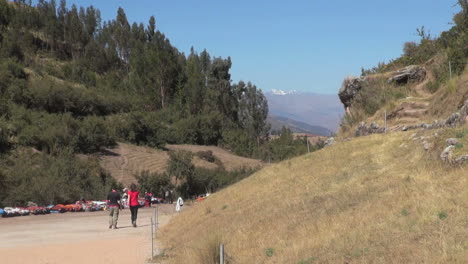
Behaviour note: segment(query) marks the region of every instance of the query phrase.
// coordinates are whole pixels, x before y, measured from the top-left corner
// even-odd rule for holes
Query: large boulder
[[[365,80],[365,78],[361,77],[347,77],[343,82],[338,94],[341,101],[345,107],[346,108],[350,107],[353,99],[354,99],[358,92],[362,89],[362,85]]]
[[[389,83],[393,82],[399,84],[405,84],[411,82],[418,82],[424,80],[424,79],[426,75],[426,71],[423,67],[415,65],[411,65],[396,71],[396,74],[388,79]]]

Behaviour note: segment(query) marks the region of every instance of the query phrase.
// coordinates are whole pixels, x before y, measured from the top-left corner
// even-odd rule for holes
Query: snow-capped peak
[[[272,94],[277,95],[284,95],[297,94],[297,91],[296,90],[286,91],[281,90],[277,89],[272,89],[271,92]]]

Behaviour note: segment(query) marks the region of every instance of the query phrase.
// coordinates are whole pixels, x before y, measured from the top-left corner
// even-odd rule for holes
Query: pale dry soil
[[[119,229],[108,229],[108,212],[91,212],[71,213],[16,217],[12,218],[0,218],[0,263],[17,264],[83,264],[120,263],[124,264],[131,263],[144,263],[151,257],[151,241],[150,226],[151,218],[154,214],[154,208],[141,208],[138,213],[137,228],[131,226],[129,209],[120,210],[118,225]],[[159,227],[165,225],[174,214],[173,205],[168,204],[159,206]]]

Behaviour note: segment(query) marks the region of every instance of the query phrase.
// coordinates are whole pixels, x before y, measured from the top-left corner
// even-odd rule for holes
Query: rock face
[[[468,116],[468,100],[466,100],[460,110],[454,113],[445,121],[445,125],[448,126],[453,127],[458,125],[462,125],[466,124]]]
[[[447,147],[446,147],[442,153],[441,153],[440,157],[442,160],[446,162],[450,162],[452,159],[452,154],[455,147],[451,145]]]
[[[324,141],[325,147],[327,147],[332,145],[336,142],[335,141],[334,137],[331,137]]]
[[[360,136],[364,136],[372,134],[381,133],[385,133],[385,129],[384,127],[380,127],[377,123],[373,122],[369,125],[368,126],[365,122],[361,122],[357,129],[355,133],[355,136],[359,137]]]
[[[399,84],[405,84],[411,82],[418,82],[424,80],[424,79],[426,75],[426,71],[423,67],[415,65],[411,65],[397,71],[395,75],[389,78],[388,81],[389,83],[393,82]]]
[[[455,159],[455,162],[460,164],[467,163],[468,163],[468,155],[463,155]]]
[[[338,94],[341,101],[345,107],[345,108],[349,108],[351,105],[352,101],[360,90],[362,89],[362,85],[365,81],[365,78],[361,77],[347,77],[343,82]]]
[[[455,138],[450,138],[446,140],[446,144],[449,146],[453,145],[453,146],[458,144],[458,140]]]

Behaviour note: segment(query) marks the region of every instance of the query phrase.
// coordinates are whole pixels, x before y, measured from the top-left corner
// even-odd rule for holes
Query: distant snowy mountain
[[[264,93],[268,101],[270,115],[275,116],[283,117],[306,123],[312,126],[317,126],[324,127],[333,132],[337,131],[341,118],[344,113],[344,109],[337,95],[318,94],[305,92],[277,90],[273,90],[270,92]]]
[[[278,95],[284,95],[297,94],[298,92],[296,90],[286,91],[276,89],[272,89],[274,90],[271,90],[271,94]]]

